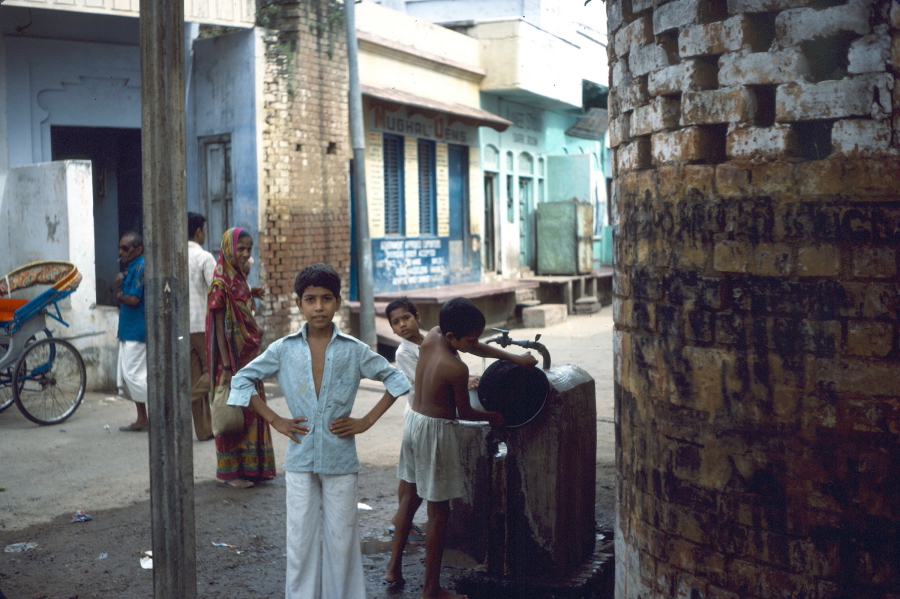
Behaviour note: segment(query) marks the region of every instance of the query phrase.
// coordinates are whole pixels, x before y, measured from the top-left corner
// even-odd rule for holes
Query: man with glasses
[[[118,391],[120,395],[134,401],[137,409],[137,420],[130,425],[120,427],[119,431],[132,432],[144,432],[149,430],[149,422],[146,409],[147,395],[147,367],[144,289],[144,260],[141,234],[129,230],[121,237],[118,250],[120,264],[127,266],[127,271],[116,274],[115,283],[119,289],[116,296],[116,301],[119,307],[118,340],[119,344],[117,375]]]

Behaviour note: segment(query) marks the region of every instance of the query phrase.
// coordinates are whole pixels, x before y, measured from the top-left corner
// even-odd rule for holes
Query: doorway
[[[468,237],[468,170],[469,166],[468,153],[468,146],[448,145],[449,211],[449,259],[451,271],[460,271],[468,268],[468,250],[466,241]]]
[[[199,164],[201,185],[202,203],[207,218],[206,231],[206,249],[217,256],[224,232],[233,226],[233,183],[231,159],[231,134],[224,134],[199,138],[200,154]]]
[[[535,227],[534,216],[534,186],[532,177],[519,177],[519,224],[520,246],[520,268],[533,270],[534,254],[534,231]]]
[[[53,161],[66,160],[89,160],[92,164],[93,188],[93,212],[96,286],[96,301],[98,305],[114,306],[116,291],[113,280],[119,271],[118,254],[118,240],[123,233],[130,230],[142,233],[143,225],[141,148],[140,129],[88,127],[51,126],[51,156]]]
[[[497,199],[497,177],[496,173],[484,172],[484,194],[485,202],[484,207],[485,211],[484,216],[484,236],[483,240],[484,252],[484,268],[485,272],[496,272],[497,258],[496,219],[495,207]]]

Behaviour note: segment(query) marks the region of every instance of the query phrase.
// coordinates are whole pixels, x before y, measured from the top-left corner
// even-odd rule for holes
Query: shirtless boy
[[[444,544],[444,535],[450,500],[463,495],[464,489],[459,454],[457,413],[460,419],[488,422],[494,429],[504,427],[501,413],[475,410],[469,405],[468,382],[468,368],[457,353],[462,351],[482,357],[510,360],[524,367],[534,366],[537,362],[530,353],[515,355],[479,342],[485,326],[485,318],[478,308],[467,298],[454,298],[445,304],[440,313],[439,326],[430,330],[421,345],[415,379],[415,397],[405,422],[398,476],[409,484],[412,492],[427,502],[427,510],[425,578],[421,598],[426,599],[451,599],[465,597],[440,588],[439,580]],[[392,544],[392,554],[383,580],[394,585],[402,583],[402,557],[417,504],[410,502],[405,505],[401,503]]]

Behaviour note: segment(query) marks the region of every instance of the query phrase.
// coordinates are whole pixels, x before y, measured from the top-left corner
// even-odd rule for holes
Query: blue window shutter
[[[404,155],[404,142],[403,137],[385,134],[383,140],[384,173],[385,235],[404,234],[403,211],[404,189],[403,177]]]
[[[419,140],[418,145],[419,206],[419,226],[421,235],[434,235],[436,231],[436,201],[435,142],[427,140]]]

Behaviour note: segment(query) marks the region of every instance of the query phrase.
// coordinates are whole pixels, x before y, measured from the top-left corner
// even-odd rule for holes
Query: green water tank
[[[568,201],[539,203],[537,207],[536,230],[537,262],[537,271],[539,275],[577,275],[591,272],[593,264],[593,210],[590,203],[573,200]]]

